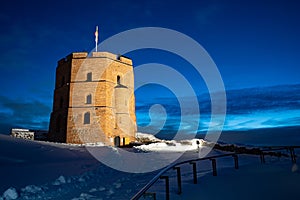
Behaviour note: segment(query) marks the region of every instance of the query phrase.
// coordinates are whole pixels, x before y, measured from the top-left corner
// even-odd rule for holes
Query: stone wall
[[[19,138],[31,140],[34,140],[34,132],[30,131],[27,129],[12,129],[11,131],[11,135],[14,137]]]
[[[134,84],[134,80],[132,62],[129,58],[119,56],[106,52],[93,52],[91,57],[87,57],[87,53],[72,53],[65,59],[59,60],[56,75],[56,87],[54,93],[53,111],[51,115],[49,137],[54,141],[73,143],[103,142],[109,145],[114,145],[114,138],[119,137],[127,143],[135,140],[136,124],[135,111]],[[89,115],[89,123],[85,123],[85,115]]]

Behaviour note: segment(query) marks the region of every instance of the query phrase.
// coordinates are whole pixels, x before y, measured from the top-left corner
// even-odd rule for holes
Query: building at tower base
[[[49,133],[49,140],[57,142],[74,143],[80,144],[101,142],[107,145],[120,146],[128,144],[135,140],[136,128],[134,85],[134,78],[132,60],[123,56],[119,56],[108,52],[93,52],[89,57],[87,52],[73,53],[66,57],[58,61],[58,65],[56,69],[56,77],[54,94],[53,109],[50,120]]]

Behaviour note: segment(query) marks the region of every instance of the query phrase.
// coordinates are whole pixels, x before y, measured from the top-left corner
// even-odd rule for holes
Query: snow
[[[10,188],[6,190],[3,194],[3,198],[6,200],[10,200],[19,198],[18,197],[18,194],[15,188],[11,187]]]
[[[12,128],[12,131],[19,131],[24,132],[22,131],[26,132],[29,132],[29,129],[24,129],[16,128]]]
[[[178,141],[178,142],[173,140],[169,141],[165,141],[154,143],[150,143],[152,144],[137,146],[133,148],[137,148],[136,149],[148,152],[181,152],[192,151],[196,151],[200,148],[202,148],[202,146],[203,140],[199,139],[194,139],[190,141]],[[197,142],[198,140],[199,144],[198,146]]]
[[[171,199],[175,200],[184,199],[208,199],[212,200],[227,199],[241,199],[245,200],[262,199],[264,200],[299,199],[300,195],[299,187],[300,175],[299,171],[293,173],[290,169],[291,164],[282,160],[281,162],[269,163],[265,165],[252,164],[245,166],[243,166],[238,170],[228,168],[226,169],[220,170],[217,177],[213,177],[211,174],[207,174],[201,177],[199,183],[195,185],[190,180],[186,180],[183,185],[182,191],[183,191],[181,195],[176,194],[176,192],[171,193]],[[164,198],[164,191],[160,189],[160,196]]]
[[[63,177],[65,176],[59,176],[53,183],[53,185],[59,185],[67,183],[66,182],[65,178]]]
[[[26,186],[26,187],[21,189],[22,192],[25,193],[35,193],[42,192],[42,188],[39,187],[34,185],[30,185]]]
[[[101,142],[93,143],[76,144],[70,143],[62,143],[52,142],[44,141],[40,141],[38,142],[43,143],[47,145],[58,145],[60,146],[73,147],[71,146],[76,147],[99,147],[106,146],[105,144]]]
[[[299,169],[298,165],[297,164],[293,164],[291,171],[293,172],[297,172]]]
[[[146,139],[152,142],[158,142],[162,141],[154,136],[155,135],[144,133],[138,132],[137,134],[136,132],[136,137],[139,141],[140,140]]]
[[[142,145],[134,147],[135,149],[147,152],[179,152],[194,151],[198,151],[202,146],[203,142],[204,144],[204,140],[200,139],[184,140],[179,141],[171,140],[161,140],[157,138],[153,135],[144,133],[137,133],[136,137],[140,140],[145,140],[154,143]]]
[[[0,190],[0,199],[54,199],[87,200],[96,199],[100,200],[117,199],[129,199],[154,177],[159,172],[141,173],[127,173],[118,171],[108,167],[92,157],[84,146],[66,145],[45,142],[29,141],[0,135],[0,175],[1,179]],[[218,176],[214,178],[211,174],[211,161],[202,161],[197,164],[198,174],[198,185],[193,184],[192,179],[191,164],[182,165],[182,175],[183,193],[178,196],[177,191],[176,173],[172,170],[166,173],[170,178],[170,191],[171,199],[225,199],[273,199],[299,199],[300,195],[299,185],[300,181],[300,175],[299,166],[291,163],[290,158],[276,158],[266,157],[266,164],[261,165],[258,156],[239,156],[239,163],[240,167],[237,171],[233,167],[233,159],[230,157],[217,160]],[[146,154],[163,152],[166,156],[178,152],[183,153],[178,162],[184,160],[198,158],[201,150],[205,148],[204,141],[199,139],[175,141],[160,140],[151,135],[145,134],[138,134],[140,138],[153,142],[148,145],[144,145],[127,150],[137,153]],[[160,179],[148,192],[156,192],[158,199],[164,199],[165,191],[164,181]],[[98,152],[109,149],[100,145],[91,146]],[[225,152],[213,151],[208,155],[219,155]],[[111,149],[117,154],[119,149]]]
[[[82,200],[91,199],[95,199],[96,197],[92,195],[84,193],[81,193],[79,197],[78,198],[74,198],[71,200]],[[100,200],[101,198],[100,199],[98,198],[96,199],[98,199]]]

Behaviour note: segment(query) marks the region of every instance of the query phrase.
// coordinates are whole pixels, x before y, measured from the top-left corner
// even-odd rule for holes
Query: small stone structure
[[[28,129],[21,129],[13,128],[11,131],[11,135],[14,137],[19,138],[31,140],[34,140],[34,132],[33,132]]]

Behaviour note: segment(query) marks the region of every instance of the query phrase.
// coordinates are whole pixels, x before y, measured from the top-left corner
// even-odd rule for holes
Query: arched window
[[[120,84],[121,80],[120,82],[120,76],[118,74],[117,79],[117,84],[120,85],[121,83]]]
[[[87,111],[84,115],[84,124],[90,124],[90,113],[88,112]]]
[[[91,104],[92,102],[92,95],[90,94],[86,96],[86,104]]]
[[[60,98],[59,108],[63,108],[63,97]]]
[[[87,73],[87,81],[92,81],[92,72],[88,72],[90,73]]]

